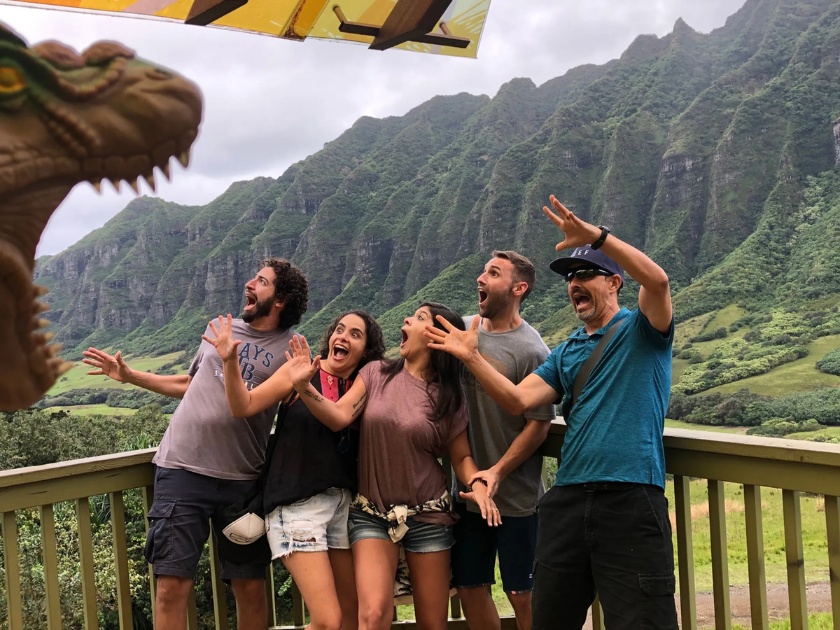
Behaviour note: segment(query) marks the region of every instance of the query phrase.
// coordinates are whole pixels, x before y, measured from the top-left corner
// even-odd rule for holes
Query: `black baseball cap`
[[[599,250],[592,249],[591,245],[588,244],[574,249],[570,256],[559,258],[553,261],[550,265],[550,269],[556,273],[564,276],[573,268],[577,268],[594,267],[608,272],[614,275],[619,275],[623,286],[624,278],[624,270],[612,259],[607,255]]]

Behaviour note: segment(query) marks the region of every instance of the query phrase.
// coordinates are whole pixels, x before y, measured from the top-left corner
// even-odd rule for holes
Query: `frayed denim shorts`
[[[267,528],[266,534],[273,558],[283,557],[295,552],[308,552],[327,551],[331,549],[350,549],[348,533],[348,516],[351,494],[348,489],[331,488],[323,492],[289,505],[276,507],[265,519]]]
[[[444,551],[453,547],[455,542],[452,526],[418,521],[410,516],[406,522],[408,526],[408,530],[400,542],[406,552],[423,553]],[[387,521],[358,510],[351,509],[349,517],[349,533],[351,545],[361,540],[368,539],[377,539],[391,541]]]

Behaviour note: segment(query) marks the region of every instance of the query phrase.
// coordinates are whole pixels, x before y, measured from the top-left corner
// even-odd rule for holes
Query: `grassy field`
[[[786,435],[784,439],[789,439],[810,440],[816,435],[824,435],[830,437],[840,438],[840,427],[825,427],[819,431],[795,433]]]
[[[746,432],[747,427],[739,427],[719,426],[703,425],[690,423],[665,418],[665,428],[687,429],[700,431],[742,434]]]
[[[771,396],[778,396],[819,387],[835,387],[840,386],[840,377],[824,373],[816,369],[815,363],[821,359],[831,350],[840,347],[840,335],[833,335],[816,339],[808,345],[809,355],[803,358],[776,368],[768,373],[725,384],[709,390],[709,392],[732,393],[742,388],[746,388],[757,394]]]
[[[721,327],[728,329],[733,323],[747,314],[746,310],[736,305],[729,305],[716,313],[712,320],[707,324],[703,330],[704,333],[712,332]]]
[[[808,626],[809,630],[833,630],[834,627],[832,614],[827,613],[808,615]],[[790,630],[791,626],[789,619],[782,621],[770,622],[769,627],[770,630]],[[745,627],[738,624],[733,624],[732,630],[748,630]]]
[[[87,371],[94,369],[81,362],[77,362],[73,368],[68,372],[48,391],[46,395],[57,395],[74,389],[87,388],[113,388],[126,389],[133,386],[117,382],[105,376],[88,376]],[[164,365],[171,362],[181,355],[180,351],[155,357],[140,357],[136,359],[126,356],[126,361],[131,368],[142,371],[152,372]]]
[[[72,415],[100,415],[117,416],[134,414],[137,410],[131,408],[113,407],[103,404],[98,404],[94,405],[82,405],[66,407],[53,407],[45,408],[44,411],[48,413],[55,412],[63,410],[68,412]]]
[[[829,579],[824,506],[822,497],[801,496],[801,511],[806,581],[825,581]],[[783,521],[782,512],[782,491],[765,487],[761,493],[762,503],[766,578],[768,583],[783,583],[787,580]],[[727,538],[730,581],[732,585],[748,584],[748,576],[743,489],[738,484],[725,484]],[[712,587],[707,481],[691,481],[692,529],[696,590],[701,591],[710,591]],[[666,493],[673,509],[673,484],[669,482]]]

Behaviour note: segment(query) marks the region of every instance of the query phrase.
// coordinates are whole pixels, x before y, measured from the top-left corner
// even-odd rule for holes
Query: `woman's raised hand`
[[[291,353],[287,351],[286,356],[289,373],[289,377],[295,389],[306,388],[313,377],[320,367],[321,356],[316,356],[314,360],[311,359],[310,348],[304,336],[295,335],[289,342]]]
[[[242,340],[233,340],[232,335],[232,316],[228,313],[226,322],[222,315],[218,317],[219,329],[214,325],[214,321],[210,321],[209,325],[214,335],[212,339],[206,335],[202,335],[202,339],[213,345],[223,361],[238,361],[237,349]]]

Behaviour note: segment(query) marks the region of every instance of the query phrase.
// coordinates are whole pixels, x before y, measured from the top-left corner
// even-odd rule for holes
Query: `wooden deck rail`
[[[745,514],[752,628],[768,629],[761,504],[761,487],[782,489],[786,555],[792,630],[807,629],[807,609],[799,497],[802,492],[824,495],[834,629],[840,629],[840,549],[840,446],[796,441],[672,429],[665,429],[666,470],[674,476],[676,529],[682,628],[697,629],[689,478],[708,479],[712,567],[716,628],[731,628],[723,482],[744,484]],[[0,503],[7,617],[0,622],[11,630],[24,630],[21,569],[16,511],[33,508],[40,510],[42,563],[44,575],[46,628],[58,630],[62,628],[54,504],[74,501],[78,525],[79,578],[82,586],[83,616],[86,630],[98,628],[94,560],[89,497],[109,495],[120,630],[133,628],[123,491],[142,489],[144,513],[148,513],[152,497],[154,448],[140,451],[0,472]],[[227,630],[227,612],[215,544],[210,536],[211,574],[216,630]],[[566,426],[556,422],[540,452],[545,456],[559,457]],[[305,625],[305,607],[297,588],[293,588],[293,626]],[[266,586],[270,594],[269,625],[276,628],[275,587],[270,570]],[[456,599],[452,604],[451,630],[466,630]],[[191,598],[187,627],[197,630],[195,599]],[[514,619],[505,618],[502,628],[515,629]],[[594,628],[602,627],[601,614],[595,614]],[[395,622],[395,627],[412,626],[412,622]]]

